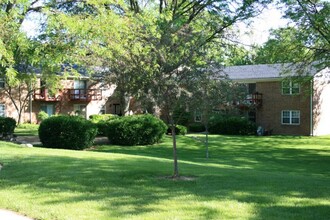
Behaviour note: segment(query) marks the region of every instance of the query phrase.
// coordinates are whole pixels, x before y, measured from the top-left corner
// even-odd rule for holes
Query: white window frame
[[[197,110],[195,110],[194,115],[194,121],[197,122],[202,122],[202,116],[201,111]]]
[[[55,115],[55,108],[54,104],[42,104],[40,107],[40,111],[43,111],[49,115],[47,116],[51,116]],[[46,108],[46,112],[45,110],[44,108]]]
[[[0,117],[6,117],[6,108],[5,104],[0,104]]]
[[[0,76],[0,88],[4,88],[5,86],[5,82],[4,78],[1,78]]]
[[[73,105],[74,107],[74,115],[79,115],[85,117],[83,118],[87,118],[87,105],[85,104],[75,104]]]
[[[285,80],[283,81],[282,82],[282,95],[296,95],[300,94],[300,83],[298,82],[296,82],[292,80]],[[289,90],[287,91],[284,90]],[[289,85],[286,85],[287,84]],[[296,91],[297,90],[299,91]]]
[[[106,114],[106,105],[105,104],[101,106],[99,113],[99,114],[103,115],[101,114]]]
[[[284,125],[300,125],[301,115],[299,110],[283,110],[281,113],[281,123]],[[289,120],[288,122],[284,122],[284,119],[288,119]],[[295,122],[294,119],[298,119],[298,122]]]

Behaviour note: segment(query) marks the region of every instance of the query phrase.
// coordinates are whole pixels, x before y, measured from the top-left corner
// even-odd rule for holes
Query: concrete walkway
[[[12,211],[11,211],[0,209],[0,219],[3,220],[33,220],[33,219],[26,217]]]

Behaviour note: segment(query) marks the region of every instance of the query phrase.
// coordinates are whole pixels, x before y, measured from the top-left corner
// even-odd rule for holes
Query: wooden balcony
[[[43,88],[39,88],[34,90],[33,97],[34,101],[39,101],[52,102],[61,101],[62,97],[60,94],[52,94],[48,92],[48,89]]]
[[[77,101],[88,102],[102,99],[102,90],[98,89],[68,89],[68,94],[70,102],[71,101]]]
[[[257,92],[256,92],[255,93],[247,95],[246,99],[242,100],[243,101],[234,102],[234,105],[238,108],[242,110],[256,109],[262,106],[262,94]]]

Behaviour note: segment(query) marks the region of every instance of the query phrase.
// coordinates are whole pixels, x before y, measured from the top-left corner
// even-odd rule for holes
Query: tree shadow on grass
[[[49,204],[72,204],[85,201],[96,201],[100,204],[99,209],[106,213],[109,219],[113,217],[124,218],[143,215],[152,212],[159,212],[168,207],[165,202],[175,200],[184,203],[172,209],[186,209],[187,213],[191,213],[191,217],[197,216],[202,219],[218,219],[221,215],[221,211],[225,212],[226,207],[221,210],[204,205],[211,201],[231,201],[244,204],[251,204],[255,209],[256,217],[261,219],[274,218],[278,215],[286,219],[291,218],[291,211],[296,213],[296,215],[310,220],[316,214],[305,210],[311,205],[301,203],[303,208],[294,207],[295,203],[289,202],[291,206],[281,206],[283,197],[294,197],[293,192],[297,194],[296,198],[303,198],[307,200],[319,199],[324,200],[328,199],[330,190],[329,176],[308,174],[307,178],[302,172],[302,167],[292,162],[293,158],[282,158],[280,162],[290,166],[291,172],[269,172],[278,166],[282,170],[282,165],[276,165],[270,170],[259,169],[263,164],[267,164],[267,158],[258,161],[259,165],[254,165],[256,169],[247,169],[243,167],[248,163],[243,160],[237,161],[231,154],[214,162],[219,164],[224,163],[231,166],[224,167],[191,161],[181,161],[180,166],[183,175],[193,175],[198,177],[193,181],[175,181],[158,178],[170,174],[172,169],[172,161],[148,157],[139,157],[123,155],[102,154],[87,152],[77,152],[79,156],[75,156],[76,151],[72,151],[72,156],[35,154],[23,156],[19,158],[14,154],[7,159],[5,168],[0,172],[0,177],[3,181],[1,185],[2,190],[13,187],[25,190],[25,186],[29,185],[29,190],[39,192],[35,195],[46,196],[50,192],[70,193],[70,196],[59,196],[55,198],[50,198],[42,203]],[[314,204],[314,209],[318,216],[325,215],[330,216],[329,205]],[[304,155],[308,158],[313,157],[317,160],[325,160],[322,155],[299,151],[299,154]],[[316,169],[309,164],[305,164],[304,172]],[[186,199],[185,195],[192,195],[191,199]],[[83,153],[87,153],[89,157],[81,156]],[[191,153],[187,148],[184,153]],[[190,207],[189,203],[197,203]]]

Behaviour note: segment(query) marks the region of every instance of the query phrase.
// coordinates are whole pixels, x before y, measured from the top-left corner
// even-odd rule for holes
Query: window
[[[100,110],[99,114],[106,114],[106,107],[107,106],[103,105]]]
[[[300,123],[300,111],[294,110],[283,110],[282,113],[282,124],[293,125],[299,125]]]
[[[0,117],[6,117],[5,106],[4,104],[0,104]]]
[[[5,83],[4,78],[0,78],[0,88],[4,88],[5,87]]]
[[[282,94],[285,95],[295,95],[300,93],[300,86],[298,82],[294,82],[291,80],[286,80],[282,82]]]
[[[87,106],[86,105],[76,104],[74,106],[74,114],[76,115],[83,116],[85,119],[87,115],[86,113],[87,109],[86,111]]]
[[[43,111],[49,115],[47,116],[51,116],[54,115],[54,105],[50,104],[43,104],[45,105],[41,105],[40,110]]]
[[[200,111],[198,110],[197,109],[194,113],[194,121],[197,122],[202,122],[202,115]]]

